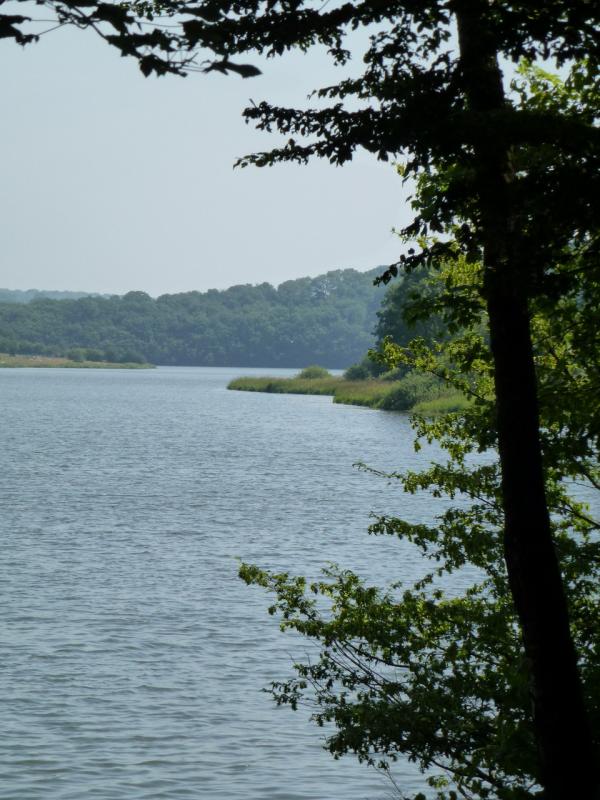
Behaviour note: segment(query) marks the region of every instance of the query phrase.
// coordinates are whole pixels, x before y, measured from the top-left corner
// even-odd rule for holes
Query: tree
[[[355,573],[329,567],[322,580],[309,585],[301,578],[271,574],[245,565],[240,573],[246,581],[267,587],[277,595],[270,611],[281,615],[283,625],[319,642],[321,655],[296,664],[297,677],[272,687],[276,702],[296,707],[302,702],[313,703],[315,721],[336,725],[327,745],[336,758],[350,752],[393,773],[393,761],[403,753],[428,773],[439,798],[497,798],[515,800],[538,797],[543,780],[531,722],[528,667],[502,553],[504,520],[500,469],[496,460],[469,458],[473,454],[497,447],[492,359],[481,292],[483,269],[462,259],[441,267],[429,280],[427,290],[408,310],[417,317],[427,316],[434,307],[456,331],[451,339],[434,345],[419,338],[405,348],[386,340],[383,355],[390,367],[400,363],[442,376],[474,400],[466,413],[432,421],[414,420],[419,437],[440,442],[449,455],[447,462],[422,471],[391,475],[409,492],[423,490],[452,499],[434,525],[382,516],[371,527],[371,533],[397,536],[413,543],[432,564],[430,574],[412,586],[394,585],[387,590],[365,585]],[[565,579],[586,702],[596,738],[600,729],[600,561],[599,520],[569,494],[581,480],[598,493],[600,434],[597,422],[597,392],[600,381],[600,341],[594,325],[600,298],[597,261],[586,270],[576,250],[557,269],[571,284],[557,302],[538,296],[531,303],[533,340],[539,389],[546,492],[552,515],[553,536]],[[444,592],[439,578],[460,572],[461,592]],[[589,796],[580,791],[579,776],[573,773],[566,797]]]
[[[160,24],[154,26],[147,23],[152,14],[153,3],[140,3],[135,13],[123,3],[108,3],[101,0],[82,0],[75,2],[68,0],[48,0],[35,5],[22,0],[12,0],[6,10],[20,12],[24,5],[24,13],[0,13],[0,39],[9,39],[23,46],[35,43],[41,36],[60,27],[69,25],[82,29],[92,29],[108,43],[118,48],[123,56],[130,56],[137,59],[143,74],[148,75],[153,72],[159,75],[167,73],[184,74],[185,70],[193,69],[192,57],[181,50],[175,52],[172,38]],[[44,13],[39,17],[32,15],[36,5],[44,7]],[[164,4],[164,13],[174,13],[175,5]]]
[[[599,152],[598,130],[584,115],[537,108],[519,108],[508,100],[498,58],[547,57],[561,63],[587,57],[590,70],[597,66],[599,46],[595,31],[600,20],[597,7],[587,2],[551,2],[532,9],[530,3],[492,3],[485,0],[457,0],[453,2],[351,3],[316,8],[306,3],[201,3],[185,9],[197,17],[182,23],[187,45],[212,48],[221,58],[209,67],[229,72],[232,56],[255,52],[278,55],[290,48],[324,44],[339,65],[348,62],[351,53],[344,45],[347,30],[365,26],[373,31],[364,56],[365,73],[316,92],[325,105],[299,110],[258,103],[244,113],[262,129],[275,129],[290,138],[285,146],[247,157],[240,164],[261,166],[319,156],[341,165],[361,146],[383,159],[408,154],[407,175],[443,172],[448,184],[429,198],[406,234],[443,233],[461,221],[453,240],[468,259],[483,259],[482,295],[488,313],[495,391],[495,424],[501,468],[501,492],[504,526],[503,552],[532,680],[534,720],[541,767],[540,780],[550,798],[563,798],[571,794],[576,774],[580,792],[596,797],[599,781],[595,768],[596,751],[581,690],[564,589],[552,535],[545,482],[530,314],[533,297],[561,295],[556,267],[566,247],[575,240],[586,246],[596,231],[592,200],[598,188],[593,175]],[[551,168],[514,169],[513,154],[520,148],[552,151]],[[407,267],[425,263],[437,254],[453,255],[450,243],[438,242],[404,258]],[[540,180],[546,183],[550,201],[541,199]],[[458,55],[454,54],[453,27],[458,37]],[[386,272],[385,280],[397,273],[397,267]],[[358,107],[343,105],[351,97]]]
[[[415,270],[402,277],[401,281],[391,284],[382,301],[380,309],[377,314],[378,320],[375,331],[378,346],[382,344],[384,339],[388,337],[399,345],[405,345],[417,336],[429,339],[438,339],[444,336],[445,326],[440,316],[430,312],[426,319],[420,318],[416,320],[410,318],[411,301],[418,297],[425,297],[429,295],[429,299],[432,303],[436,298],[431,292],[427,274],[423,275],[421,271]]]
[[[363,55],[364,73],[319,90],[313,108],[289,109],[260,102],[243,113],[262,130],[275,129],[289,138],[286,145],[242,159],[241,166],[306,161],[314,155],[343,165],[360,146],[382,159],[407,157],[406,176],[444,175],[445,185],[423,182],[438,189],[422,201],[408,235],[421,236],[454,230],[453,242],[438,241],[400,259],[410,269],[440,256],[454,257],[456,247],[470,262],[482,258],[481,292],[488,314],[495,392],[494,416],[501,470],[500,490],[503,520],[503,555],[530,672],[541,781],[549,798],[572,797],[574,775],[581,796],[598,797],[597,755],[582,694],[562,578],[553,541],[544,468],[531,323],[532,305],[538,298],[563,298],[574,277],[558,269],[564,254],[577,243],[583,262],[598,252],[594,200],[598,193],[599,134],[594,122],[576,108],[564,112],[551,107],[522,108],[508,99],[499,60],[549,58],[559,65],[586,58],[589,75],[596,76],[600,53],[598,5],[587,0],[552,0],[534,7],[531,3],[484,0],[377,1],[316,4],[299,0],[238,0],[234,2],[137,2],[128,6],[52,4],[62,20],[95,27],[124,54],[138,57],[144,73],[195,70],[195,52],[207,49],[217,56],[203,68],[250,77],[258,72],[257,66],[231,60],[249,53],[273,56],[321,44],[341,67],[352,58],[348,32],[361,28],[371,34]],[[141,17],[151,22],[159,11],[171,14],[176,28],[135,29]],[[22,37],[19,21],[4,20],[6,35]],[[515,169],[514,153],[528,151],[532,161]],[[383,275],[386,281],[399,272],[395,265]],[[101,24],[110,24],[116,33],[104,34]]]

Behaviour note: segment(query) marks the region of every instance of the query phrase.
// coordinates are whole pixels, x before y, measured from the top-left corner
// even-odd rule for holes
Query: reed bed
[[[142,369],[153,368],[153,365],[136,363],[124,363],[89,361],[77,361],[62,357],[15,355],[0,353],[0,368],[77,368],[110,369]]]
[[[432,415],[462,410],[466,407],[467,402],[463,396],[449,390],[444,384],[428,376],[411,374],[399,380],[395,381],[377,379],[359,380],[348,380],[342,377],[332,376],[309,379],[298,377],[286,378],[262,377],[243,377],[232,380],[228,385],[229,389],[242,391],[291,394],[330,395],[335,403],[364,406],[377,409],[403,411],[413,411],[427,415]]]

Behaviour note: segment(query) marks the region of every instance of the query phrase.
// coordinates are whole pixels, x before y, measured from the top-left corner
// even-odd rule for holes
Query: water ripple
[[[365,536],[371,510],[399,512],[412,519],[427,519],[432,513],[428,498],[407,498],[381,480],[351,468],[359,459],[384,469],[417,464],[410,430],[404,417],[331,404],[330,399],[226,392],[226,383],[237,371],[201,369],[163,369],[145,372],[30,370],[0,371],[4,423],[0,451],[3,556],[0,571],[3,599],[0,687],[3,703],[0,773],[4,800],[145,800],[199,798],[210,800],[382,800],[390,789],[378,776],[348,758],[335,763],[322,748],[322,733],[301,714],[276,708],[260,688],[290,673],[290,652],[305,652],[307,644],[280,633],[276,622],[265,613],[266,597],[237,580],[238,557],[264,566],[316,575],[321,565],[335,560],[378,581],[412,577],[425,571],[416,554],[401,543]],[[407,790],[415,784],[414,770],[400,768]]]

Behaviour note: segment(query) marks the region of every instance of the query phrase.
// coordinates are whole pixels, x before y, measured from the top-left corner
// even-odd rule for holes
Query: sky
[[[144,79],[133,59],[125,59],[90,32],[62,28],[43,37],[25,48],[0,39],[1,113],[0,217],[1,221],[0,287],[18,289],[58,289],[120,294],[141,289],[153,296],[191,290],[221,289],[239,283],[279,282],[341,268],[366,269],[396,261],[402,245],[392,231],[411,220],[406,191],[392,166],[363,153],[341,169],[325,162],[264,168],[232,169],[237,157],[274,146],[278,138],[246,126],[240,114],[250,98],[300,106],[311,89],[338,80],[341,73],[317,52],[268,61],[263,75],[249,80],[216,74]]]

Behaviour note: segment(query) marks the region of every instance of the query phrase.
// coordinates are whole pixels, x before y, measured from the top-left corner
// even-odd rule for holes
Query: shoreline
[[[155,365],[143,363],[126,362],[122,363],[117,362],[97,361],[77,361],[62,357],[11,355],[4,353],[0,353],[0,369],[5,368],[63,368],[96,369],[154,369]]]
[[[332,376],[310,379],[298,377],[286,378],[266,377],[242,377],[231,380],[227,387],[229,390],[278,394],[296,394],[332,396],[334,403],[361,406],[380,410],[397,411],[431,415],[462,411],[468,407],[468,402],[464,396],[457,392],[451,392],[442,386],[432,389],[430,385],[415,385],[415,381],[408,376],[394,381],[377,379],[357,380],[348,380],[341,376]]]

